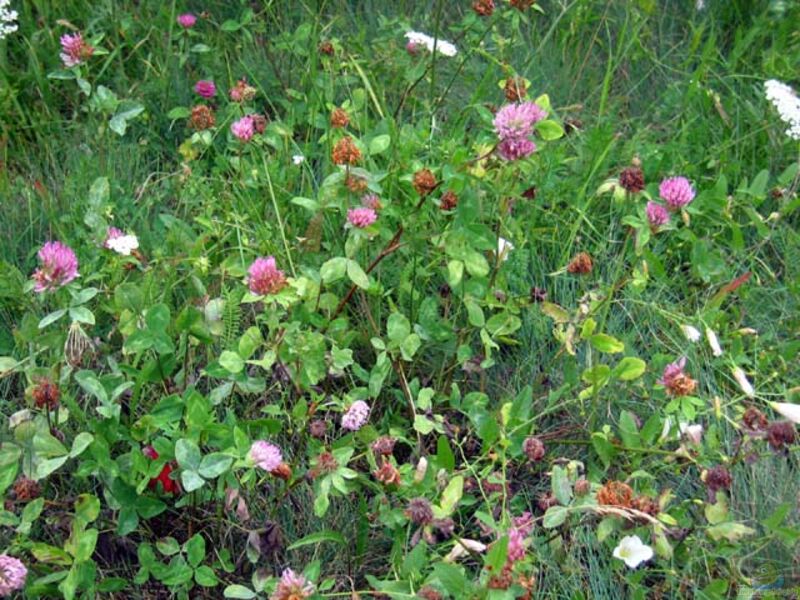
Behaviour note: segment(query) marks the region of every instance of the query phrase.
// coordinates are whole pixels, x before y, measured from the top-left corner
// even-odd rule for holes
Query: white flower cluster
[[[10,0],[0,0],[0,39],[4,38],[9,34],[16,31],[19,28],[16,22],[18,15],[17,11],[9,9]]]
[[[123,235],[112,238],[109,238],[106,243],[106,247],[116,252],[121,255],[127,256],[131,255],[132,251],[139,248],[138,238],[134,235]]]
[[[411,45],[424,47],[430,52],[434,52],[434,48],[438,52],[447,57],[454,57],[457,53],[457,49],[455,45],[450,42],[440,39],[435,38],[423,33],[413,31],[409,31],[405,35]]]
[[[800,99],[791,87],[777,80],[772,79],[765,82],[765,94],[767,99],[772,102],[778,112],[780,117],[788,126],[786,133],[789,137],[795,140],[800,140]]]

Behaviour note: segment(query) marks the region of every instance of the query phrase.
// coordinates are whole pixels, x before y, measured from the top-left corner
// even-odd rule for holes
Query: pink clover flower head
[[[668,223],[670,219],[669,211],[662,205],[656,202],[648,201],[646,208],[646,216],[651,226],[655,227],[659,227]]]
[[[27,575],[27,569],[23,563],[15,557],[5,554],[0,554],[0,596],[10,596],[14,591],[23,589]]]
[[[79,32],[73,34],[64,34],[60,39],[62,50],[60,57],[64,65],[68,68],[76,66],[82,63],[89,58],[90,58],[95,49],[85,41],[81,33]]]
[[[270,600],[299,600],[309,598],[314,592],[314,586],[301,574],[295,573],[292,569],[288,568],[283,571],[280,579],[273,593],[270,597]]]
[[[343,415],[341,421],[342,428],[352,431],[356,431],[362,428],[367,422],[370,412],[370,408],[368,404],[362,400],[358,400],[353,403]]]
[[[665,366],[662,376],[657,382],[662,385],[669,388],[676,379],[685,375],[684,370],[686,362],[686,357],[682,357],[676,361]]]
[[[194,91],[199,95],[204,98],[209,99],[215,96],[216,92],[216,87],[213,81],[209,80],[201,80],[196,83],[194,87]]]
[[[255,465],[268,472],[271,472],[278,468],[283,462],[282,452],[277,446],[269,442],[263,440],[259,440],[252,443],[249,454]]]
[[[508,138],[501,140],[497,147],[498,152],[504,159],[512,161],[527,157],[534,153],[537,148],[535,143],[531,140],[525,137],[519,138]]]
[[[507,560],[512,563],[522,560],[525,556],[527,545],[526,539],[530,534],[533,528],[533,517],[529,512],[525,512],[519,517],[512,518],[512,526],[508,531],[508,537]]]
[[[232,134],[241,141],[246,142],[252,138],[255,132],[255,121],[251,115],[247,115],[231,124],[231,130]]]
[[[356,228],[366,228],[377,220],[377,214],[374,209],[366,207],[359,207],[357,208],[349,209],[347,217],[349,223]]]
[[[178,24],[182,27],[186,29],[192,28],[196,24],[197,18],[194,14],[190,13],[185,13],[178,16],[176,20]]]
[[[267,257],[259,257],[252,263],[248,270],[248,285],[251,292],[257,295],[265,295],[274,294],[281,290],[286,284],[286,280],[285,273],[277,268],[275,259],[272,255]]]
[[[690,203],[695,197],[696,193],[687,178],[683,177],[671,177],[663,180],[659,187],[659,196],[664,199],[669,209],[674,211],[679,210]]]
[[[502,140],[510,138],[526,138],[532,134],[534,125],[538,122],[544,119],[547,115],[546,111],[533,102],[524,102],[520,103],[513,103],[503,106],[497,113],[493,122],[498,137]]]
[[[59,241],[45,243],[38,253],[38,257],[41,265],[32,275],[35,282],[34,290],[38,293],[55,290],[67,284],[78,277],[78,261],[73,249]]]

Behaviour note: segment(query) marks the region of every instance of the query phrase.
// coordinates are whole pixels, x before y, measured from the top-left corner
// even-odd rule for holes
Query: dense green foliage
[[[187,2],[26,0],[19,5],[19,30],[0,42],[0,405],[8,420],[0,429],[2,550],[28,567],[25,597],[289,598],[277,582],[288,567],[312,582],[315,597],[466,598],[727,598],[757,587],[800,585],[795,565],[800,526],[796,416],[797,388],[800,275],[798,150],[763,90],[768,78],[798,84],[800,6],[796,1],[724,0],[703,2],[546,0],[522,10],[498,0],[491,16],[478,16],[470,1]],[[536,152],[518,160],[505,159],[492,121],[524,86],[545,117],[535,123]],[[76,251],[79,277],[42,293],[34,288],[38,249],[52,239]],[[691,202],[670,212],[667,225],[653,226],[645,205],[659,199],[661,180],[686,176],[697,193]],[[406,47],[405,32],[417,29],[456,44],[457,54]],[[79,32],[94,50],[70,67],[59,56],[61,35]],[[632,568],[616,556],[627,536],[637,536],[653,553]],[[138,250],[118,253],[108,246],[110,226],[138,237]],[[264,467],[257,441],[280,448],[279,466]],[[366,226],[351,213],[364,203],[378,219]],[[269,255],[283,275],[259,263],[265,284],[250,265]],[[642,169],[643,190],[626,182],[631,166]],[[194,91],[199,80],[216,82],[210,99]],[[176,20],[188,10],[199,16],[190,28]],[[366,402],[367,424],[353,414]]]

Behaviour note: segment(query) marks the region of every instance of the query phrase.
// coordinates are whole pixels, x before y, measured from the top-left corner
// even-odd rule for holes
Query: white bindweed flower
[[[457,539],[454,546],[444,559],[445,562],[451,563],[462,557],[471,553],[483,553],[486,549],[486,545],[476,540],[463,538],[461,539]]]
[[[0,0],[0,41],[9,34],[15,32],[18,28],[16,21],[18,17],[17,11],[9,9],[10,0]]]
[[[682,325],[681,330],[684,335],[688,341],[693,342],[698,342],[701,338],[702,334],[698,329],[690,325]]]
[[[502,237],[498,239],[498,251],[497,251],[501,261],[507,260],[509,253],[514,249],[514,245],[509,241]]]
[[[137,250],[139,246],[138,238],[134,235],[121,235],[121,236],[110,238],[106,241],[106,247],[124,256],[130,256],[133,250]]]
[[[780,402],[769,402],[770,406],[783,417],[796,424],[800,424],[800,404]]]
[[[415,469],[414,478],[414,483],[419,483],[423,481],[427,472],[428,464],[427,460],[423,455],[419,460]]]
[[[791,87],[777,80],[772,79],[765,82],[765,96],[775,107],[782,121],[788,125],[786,135],[795,140],[800,140],[800,99]]]
[[[732,372],[733,376],[743,393],[749,398],[754,397],[755,393],[753,386],[747,377],[744,371],[741,367],[735,367]]]
[[[717,357],[722,355],[723,352],[716,334],[712,329],[706,327],[705,332],[708,343],[712,351],[713,356]]]
[[[682,437],[694,445],[701,445],[704,430],[703,426],[699,424],[688,424],[682,421],[679,425],[679,429]]]
[[[635,569],[643,562],[650,560],[654,554],[653,549],[642,542],[637,535],[623,537],[613,552],[613,556],[618,559],[623,560],[628,567]]]
[[[421,32],[409,31],[405,35],[411,45],[415,47],[424,47],[430,52],[436,51],[447,57],[454,57],[457,53],[457,49],[455,45],[450,42],[441,39],[437,39]]]
[[[293,155],[292,160],[294,165],[299,165],[303,163],[305,159],[304,155],[298,154],[297,155]]]

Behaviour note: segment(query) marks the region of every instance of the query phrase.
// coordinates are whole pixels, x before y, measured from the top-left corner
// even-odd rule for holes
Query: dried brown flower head
[[[347,127],[350,121],[348,113],[344,109],[337,107],[332,112],[330,118],[330,123],[332,127],[337,128],[343,128]]]
[[[60,393],[59,388],[52,382],[48,379],[42,379],[33,387],[32,395],[36,408],[45,408],[49,410],[53,410],[59,405]]]
[[[38,498],[41,494],[41,487],[37,482],[22,475],[20,478],[16,480],[13,486],[13,490],[16,501],[24,503]]]
[[[796,438],[796,432],[795,425],[788,421],[774,421],[768,425],[766,432],[768,441],[771,448],[775,450],[779,450],[786,446],[793,444]]]
[[[381,436],[372,442],[371,447],[375,454],[383,456],[388,456],[392,454],[396,443],[396,439],[390,436]]]
[[[433,512],[431,504],[427,499],[420,497],[411,500],[405,512],[406,516],[415,524],[424,526],[431,523],[433,519]]]
[[[540,495],[537,501],[537,506],[542,512],[546,512],[550,508],[558,505],[558,501],[552,492],[548,492]]]
[[[453,192],[448,190],[441,196],[440,201],[440,206],[441,210],[445,211],[449,211],[453,210],[457,207],[458,201],[458,196]]]
[[[480,16],[490,16],[493,14],[495,7],[494,0],[476,0],[472,3],[472,7],[476,14]]]
[[[318,439],[323,438],[327,430],[327,422],[321,419],[317,419],[309,423],[309,432],[311,436]]]
[[[709,493],[709,498],[713,499],[715,496],[717,491],[730,489],[732,483],[732,479],[730,473],[727,468],[722,465],[718,465],[708,470],[704,473],[704,481]]]
[[[633,495],[633,491],[631,487],[623,482],[612,480],[603,485],[597,493],[597,500],[598,504],[603,505],[630,508],[632,503]]]
[[[643,170],[637,166],[629,166],[621,171],[619,178],[620,185],[627,191],[631,193],[637,193],[642,191],[645,186]]]
[[[358,194],[362,193],[366,191],[368,187],[368,181],[363,177],[358,176],[351,174],[346,177],[345,183],[349,190],[354,193]]]
[[[434,588],[426,585],[419,590],[417,594],[418,597],[424,600],[442,600],[443,595]]]
[[[536,0],[509,0],[509,4],[513,7],[520,11],[526,10],[530,8],[535,4],[536,4]]]
[[[340,165],[346,165],[344,164],[354,165],[358,163],[362,156],[352,137],[346,136],[339,140],[334,147],[332,153],[332,159],[335,164]]]
[[[215,126],[216,121],[214,111],[209,106],[203,105],[197,105],[192,108],[189,122],[189,126],[197,131],[201,131],[209,129]]]
[[[539,303],[544,302],[547,298],[547,291],[544,289],[536,286],[532,286],[530,290],[530,298],[531,302],[535,303]]]
[[[263,134],[265,130],[267,124],[269,120],[265,115],[259,114],[252,114],[251,116],[255,132],[259,134]]]
[[[572,274],[580,274],[582,275],[591,273],[593,268],[592,256],[585,252],[581,252],[576,255],[573,258],[567,266],[567,271]]]
[[[529,460],[536,462],[541,461],[544,457],[546,452],[544,443],[537,437],[533,436],[525,439],[523,443],[523,450]]]
[[[399,485],[401,481],[399,472],[393,464],[384,457],[381,465],[373,474],[378,481],[385,485]]]
[[[504,92],[506,99],[511,102],[516,102],[526,97],[527,93],[528,85],[524,78],[517,76],[507,77],[505,81]]]
[[[429,169],[425,168],[416,172],[413,177],[413,186],[414,188],[420,196],[426,196],[432,192],[437,186],[437,182],[433,173]]]
[[[745,427],[753,431],[764,431],[768,425],[768,421],[765,415],[761,411],[756,408],[751,406],[746,409],[742,419]]]
[[[333,45],[330,41],[325,40],[319,44],[318,49],[320,53],[329,56],[333,56],[335,53],[335,49]]]
[[[270,472],[272,475],[285,481],[289,481],[292,475],[292,469],[287,463],[283,462],[276,468]]]
[[[631,508],[655,517],[661,511],[657,501],[647,496],[638,496],[631,501]]]
[[[584,496],[588,494],[591,488],[590,482],[586,478],[581,478],[576,481],[574,488],[575,494],[579,496]]]

